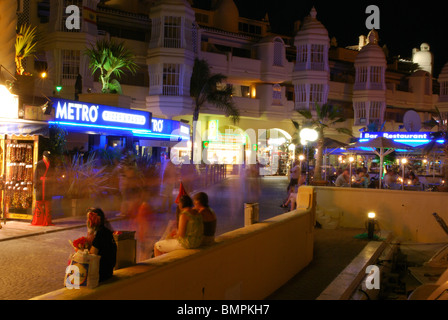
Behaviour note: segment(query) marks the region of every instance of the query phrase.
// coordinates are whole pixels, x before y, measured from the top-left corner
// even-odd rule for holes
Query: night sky
[[[380,28],[379,33],[381,46],[386,44],[392,56],[399,55],[404,58],[411,58],[413,48],[420,48],[421,43],[425,42],[429,44],[434,55],[435,63],[434,74],[436,78],[444,64],[448,62],[448,1],[408,1],[400,0],[378,1],[357,0],[339,1],[283,0],[234,0],[239,10],[240,16],[257,19],[262,19],[267,11],[273,32],[288,35],[293,35],[294,21],[301,20],[308,15],[313,5],[318,12],[317,19],[321,21],[329,32],[330,39],[335,36],[340,46],[357,45],[359,35],[367,35],[369,31],[365,25],[370,14],[365,13],[367,5],[377,5],[380,10]],[[211,1],[205,0],[196,0],[197,5],[205,5]]]

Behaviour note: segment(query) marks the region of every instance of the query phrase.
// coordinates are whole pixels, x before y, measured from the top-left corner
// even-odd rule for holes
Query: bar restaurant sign
[[[432,140],[432,132],[362,132],[359,141],[361,142],[366,141],[380,137],[393,140],[397,142],[414,146],[426,144]],[[435,140],[440,143],[444,142],[443,138],[440,139]]]
[[[105,128],[120,128],[134,130],[151,130],[151,113],[144,111],[109,106],[97,104],[93,104],[79,101],[74,101],[62,99],[53,99],[53,106],[55,109],[55,120],[61,124],[87,126]]]

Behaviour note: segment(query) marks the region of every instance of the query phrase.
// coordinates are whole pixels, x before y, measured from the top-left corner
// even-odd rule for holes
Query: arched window
[[[282,95],[282,89],[280,85],[279,84],[275,84],[274,86],[273,84],[273,104],[276,105],[281,105]]]
[[[282,40],[278,38],[274,40],[274,60],[273,62],[274,66],[283,66],[284,54],[283,56],[284,48],[284,44]]]

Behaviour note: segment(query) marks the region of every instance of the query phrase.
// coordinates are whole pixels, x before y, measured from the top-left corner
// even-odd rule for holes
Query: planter
[[[131,96],[119,95],[121,94],[103,93],[87,93],[83,94],[79,94],[79,101],[84,102],[95,104],[99,104],[112,106],[124,108],[130,108],[132,100]]]

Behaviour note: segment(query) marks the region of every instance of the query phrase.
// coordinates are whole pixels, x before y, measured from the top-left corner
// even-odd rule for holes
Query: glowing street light
[[[355,160],[353,156],[350,156],[349,159],[349,163],[350,179],[350,188],[352,185],[352,162],[354,162],[354,160]]]
[[[407,159],[406,158],[402,158],[401,160],[402,168],[402,190],[404,190],[404,176],[405,172],[404,171],[404,167],[407,162]]]

